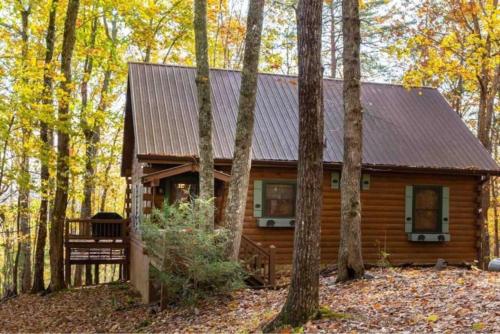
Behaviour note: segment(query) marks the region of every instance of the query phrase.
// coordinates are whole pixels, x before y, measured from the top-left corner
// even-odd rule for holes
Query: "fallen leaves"
[[[448,268],[439,272],[429,269],[372,269],[373,279],[336,284],[334,275],[321,278],[320,303],[322,312],[320,319],[312,320],[302,327],[284,329],[284,333],[374,332],[378,333],[401,332],[437,332],[454,333],[469,332],[494,333],[500,328],[500,274],[456,268]],[[149,307],[139,303],[139,297],[127,285],[101,285],[100,286],[70,290],[43,297],[31,295],[24,295],[0,305],[0,331],[11,332],[165,332],[173,333],[228,332],[257,332],[260,325],[273,318],[280,309],[286,297],[286,289],[276,290],[256,290],[246,289],[237,291],[230,297],[221,297],[205,300],[195,308],[171,308],[153,315]]]

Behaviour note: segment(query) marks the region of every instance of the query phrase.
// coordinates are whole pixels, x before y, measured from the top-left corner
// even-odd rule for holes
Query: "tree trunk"
[[[497,259],[499,256],[500,249],[499,240],[499,228],[498,195],[498,176],[493,178],[492,177],[491,188],[491,192],[493,212],[494,234],[494,255]],[[499,135],[499,122],[498,118],[494,113],[493,120],[492,144],[493,150],[493,157],[495,161],[498,161],[498,147],[500,143],[499,140],[500,139]]]
[[[45,288],[44,279],[45,245],[46,247],[48,213],[50,188],[49,156],[52,146],[52,136],[51,131],[47,123],[43,119],[40,123],[40,136],[42,144],[40,155],[41,174],[40,187],[41,199],[40,206],[36,248],[35,253],[35,265],[32,293],[42,292]],[[47,113],[52,113],[53,103],[52,95],[53,93],[53,82],[50,68],[54,52],[55,38],[56,15],[58,0],[52,0],[49,14],[49,18],[46,37],[46,48],[44,65],[43,90],[42,103]]]
[[[214,168],[212,138],[212,129],[213,121],[210,94],[210,85],[208,55],[207,26],[206,18],[207,16],[207,4],[206,0],[194,0],[194,21],[196,56],[196,65],[197,69],[196,80],[198,101],[199,115],[198,123],[199,129],[199,156],[200,162],[199,179],[200,199],[204,201],[212,200],[214,196]],[[213,228],[214,222],[214,205],[203,205],[207,226]]]
[[[259,57],[261,41],[261,36],[263,20],[264,0],[250,0],[247,21],[247,31],[245,41],[245,48],[240,90],[238,115],[236,129],[233,159],[229,184],[228,194],[226,198],[224,219],[223,224],[230,230],[230,236],[227,251],[228,256],[233,259],[237,259],[239,252],[247,194],[251,161],[251,155],[257,87]]]
[[[30,211],[29,213],[31,180],[29,158],[28,145],[31,134],[31,123],[30,116],[23,113],[22,117],[20,117],[20,124],[22,128],[22,148],[18,184],[19,188],[18,195],[18,218],[19,224],[18,237],[19,246],[18,261],[21,271],[21,292],[25,293],[29,291],[31,287],[31,277],[32,273],[31,266],[31,244],[30,221]],[[29,84],[26,72],[28,65],[28,41],[29,17],[31,13],[31,6],[26,8],[23,6],[21,10],[21,21],[22,55],[21,55],[23,70],[22,80],[26,86]],[[26,106],[23,108],[30,108]]]
[[[498,88],[500,72],[500,67],[498,64],[492,72],[488,67],[488,62],[483,61],[482,65],[481,72],[478,76],[478,80],[480,92],[480,96],[477,125],[477,136],[485,148],[490,152],[492,151],[491,142],[491,130],[494,108],[494,100],[498,92]],[[481,196],[482,200],[481,207],[481,212],[483,219],[481,226],[481,252],[479,260],[479,266],[486,269],[490,259],[490,241],[488,223],[488,212],[490,201],[490,183],[487,179],[482,185]],[[492,58],[492,38],[494,41],[495,37],[489,30],[486,34],[485,49],[486,56]],[[481,36],[481,25],[477,14],[472,12],[472,19],[475,32],[478,36]],[[498,0],[494,0],[492,6],[498,8]],[[492,76],[489,74],[493,72]]]
[[[330,6],[330,15],[331,19],[330,32],[330,44],[331,48],[330,55],[330,63],[331,61],[330,68],[331,72],[330,75],[332,78],[336,78],[337,66],[337,48],[336,44],[335,21],[335,0],[332,0]]]
[[[298,35],[298,64],[299,68],[298,85],[299,117],[299,153],[297,182],[296,215],[292,276],[291,283],[286,301],[281,311],[275,319],[265,327],[264,331],[273,331],[285,325],[298,326],[317,314],[319,303],[320,242],[323,172],[324,128],[324,119],[321,54],[322,0],[300,0],[298,6],[297,17]]]
[[[31,280],[32,273],[31,268],[31,244],[30,221],[30,214],[29,210],[30,200],[30,186],[29,159],[24,148],[23,150],[21,161],[21,179],[19,183],[18,204],[18,211],[19,229],[18,233],[19,253],[19,261],[21,272],[21,292],[25,293],[29,291],[32,283]],[[23,130],[22,140],[23,146],[26,145],[27,138],[30,134]]]
[[[494,103],[498,90],[500,78],[500,66],[497,66],[494,71],[493,78],[490,78],[487,68],[483,67],[482,75],[479,80],[480,92],[480,96],[477,129],[477,134],[478,138],[486,149],[490,152],[492,151],[492,128],[494,109]],[[481,253],[479,263],[481,268],[486,269],[490,259],[490,240],[488,224],[488,212],[490,201],[490,182],[487,181],[482,184],[482,197],[481,209],[483,218],[483,222],[481,228]],[[490,50],[489,42],[486,49]]]
[[[342,6],[343,18],[343,39],[344,43],[343,54],[343,97],[344,119],[344,151],[341,184],[341,222],[340,241],[338,259],[338,272],[337,281],[341,282],[362,277],[364,273],[361,244],[361,209],[360,190],[362,155],[362,108],[360,98],[360,31],[359,4],[358,0],[343,0]]]
[[[81,126],[83,130],[85,141],[86,155],[84,181],[83,191],[84,195],[81,208],[80,217],[82,219],[89,219],[92,214],[92,196],[94,188],[94,184],[93,180],[95,175],[93,166],[95,157],[95,148],[92,144],[93,126],[89,124],[87,120],[90,116],[88,112],[88,83],[91,77],[93,69],[93,58],[91,54],[87,54],[84,63],[84,72],[80,90],[82,99],[81,104],[82,104],[81,121]],[[96,15],[93,20],[91,25],[90,38],[88,47],[91,51],[94,50],[98,26],[98,16]],[[74,278],[74,286],[82,286],[82,279],[83,265],[77,265],[75,269]],[[85,264],[86,280],[87,285],[91,284],[90,276],[91,266]]]
[[[64,271],[63,240],[64,225],[68,196],[68,184],[69,168],[68,164],[69,154],[69,135],[68,130],[69,124],[69,100],[71,97],[71,60],[75,42],[75,34],[76,22],[79,6],[79,0],[69,0],[66,15],[61,58],[61,70],[65,79],[61,84],[63,95],[60,99],[59,106],[58,120],[60,123],[57,130],[58,140],[58,154],[57,158],[56,189],[50,235],[50,252],[51,278],[50,291],[56,291],[65,288]]]

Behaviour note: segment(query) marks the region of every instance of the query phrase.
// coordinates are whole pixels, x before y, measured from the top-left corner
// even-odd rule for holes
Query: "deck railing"
[[[239,257],[245,269],[249,274],[251,278],[257,281],[261,286],[274,288],[276,285],[276,248],[272,245],[267,249],[263,247],[261,243],[255,242],[242,235]]]
[[[123,278],[128,279],[129,247],[129,219],[67,219],[65,226],[65,253],[66,275],[68,281],[71,273],[70,266],[77,264],[120,264],[123,269]]]
[[[66,241],[89,240],[100,241],[98,240],[115,241],[121,241],[128,238],[128,219],[68,219],[66,222]]]

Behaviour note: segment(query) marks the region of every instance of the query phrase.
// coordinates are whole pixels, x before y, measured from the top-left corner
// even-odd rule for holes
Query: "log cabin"
[[[365,262],[375,264],[382,259],[393,264],[432,264],[440,257],[452,264],[471,262],[478,258],[480,227],[483,217],[480,209],[482,184],[491,176],[500,174],[499,167],[459,116],[436,89],[423,87],[409,89],[400,85],[365,82],[361,84],[363,113],[362,215],[362,248]],[[141,63],[129,63],[121,173],[127,180],[127,200],[126,209],[131,221],[130,277],[132,283],[141,293],[145,301],[151,300],[154,293],[149,276],[150,261],[144,251],[138,227],[154,207],[159,208],[165,200],[171,203],[188,200],[198,193],[198,147],[197,94],[195,80],[195,68]],[[297,76],[259,73],[252,153],[252,166],[244,221],[242,251],[256,250],[270,257],[272,266],[291,264],[293,246],[298,138]],[[323,197],[321,224],[321,259],[324,264],[335,263],[338,251],[340,216],[340,185],[343,145],[342,80],[324,78],[325,127]],[[240,71],[214,69],[210,71],[213,118],[213,139],[215,166],[215,203],[219,222],[230,172],[238,106]]]

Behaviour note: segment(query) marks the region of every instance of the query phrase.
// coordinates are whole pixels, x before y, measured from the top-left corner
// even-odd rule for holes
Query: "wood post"
[[[270,287],[275,288],[276,286],[276,258],[275,260],[276,254],[276,247],[272,244],[269,248],[269,269],[268,267],[269,272],[268,275],[269,283],[268,283]]]
[[[95,280],[94,282],[95,284],[99,284],[99,264],[95,264],[94,267],[94,280]]]
[[[162,283],[161,285],[160,298],[160,310],[163,311],[166,307],[168,302],[168,298],[167,289],[166,285]]]
[[[70,252],[70,248],[65,244],[68,240],[69,232],[69,224],[65,219],[64,226],[64,240],[63,244],[65,248],[65,282],[68,288],[71,284],[71,277]]]

